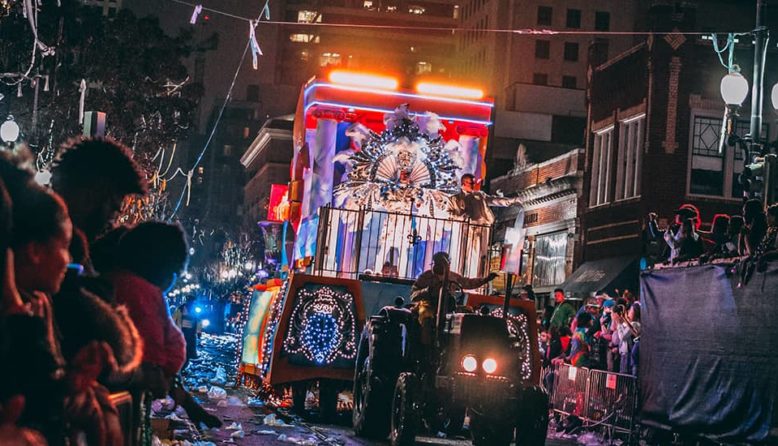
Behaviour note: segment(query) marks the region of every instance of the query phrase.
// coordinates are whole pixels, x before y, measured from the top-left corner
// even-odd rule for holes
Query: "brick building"
[[[703,222],[710,222],[715,213],[740,213],[742,191],[737,179],[744,166],[744,153],[739,147],[727,147],[721,154],[718,149],[724,106],[719,91],[720,80],[726,73],[717,56],[710,39],[672,32],[679,29],[692,30],[699,29],[694,8],[682,9],[672,6],[654,5],[650,15],[654,28],[669,33],[656,35],[592,70],[588,92],[589,104],[586,149],[585,200],[582,207],[582,238],[584,263],[565,284],[568,289],[583,294],[603,289],[637,287],[637,262],[643,252],[643,229],[648,212],[658,212],[661,227],[673,218],[675,210],[683,203],[691,203],[699,208]],[[750,41],[738,44],[734,59],[747,79],[752,79],[753,49]],[[774,141],[776,112],[765,108],[763,135]],[[737,121],[736,130],[741,136],[748,132],[747,111],[744,106],[742,121]],[[764,85],[772,86],[776,78],[767,70]]]
[[[580,223],[577,216],[583,189],[584,149],[575,149],[566,153],[537,164],[526,164],[519,160],[512,171],[491,181],[490,186],[492,191],[500,190],[507,195],[517,194],[521,197],[525,212],[525,226],[528,230],[521,282],[531,283],[537,292],[549,292],[565,281],[580,261],[580,245],[578,238]],[[496,226],[496,240],[502,239],[506,228],[511,227],[514,223],[518,210],[514,208],[500,209]]]

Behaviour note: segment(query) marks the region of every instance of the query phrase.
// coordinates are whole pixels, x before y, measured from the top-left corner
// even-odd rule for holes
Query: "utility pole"
[[[761,138],[762,120],[764,67],[765,65],[766,49],[767,43],[769,39],[769,31],[763,24],[767,0],[757,0],[756,11],[756,26],[754,32],[754,69],[753,73],[754,79],[752,88],[752,92],[750,130],[750,134],[753,144],[758,146],[761,152],[762,143]],[[752,148],[751,153],[755,153]]]

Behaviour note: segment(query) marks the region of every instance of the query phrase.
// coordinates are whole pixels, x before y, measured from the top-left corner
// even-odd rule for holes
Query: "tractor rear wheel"
[[[416,377],[413,373],[405,372],[398,377],[394,392],[391,408],[391,423],[390,440],[392,446],[407,446],[415,444],[415,439],[419,424],[419,415],[412,395],[417,392],[418,382]]]
[[[373,439],[385,439],[390,432],[390,411],[392,395],[392,390],[387,383],[382,382],[375,377],[372,360],[369,350],[368,339],[363,338],[358,351],[353,390],[354,404],[352,415],[352,423],[356,435],[362,437]]]

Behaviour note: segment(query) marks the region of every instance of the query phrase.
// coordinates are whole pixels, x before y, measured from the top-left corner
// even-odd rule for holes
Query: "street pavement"
[[[236,358],[239,339],[234,335],[211,336],[206,334],[201,341],[200,357],[190,365],[185,376],[186,384],[207,411],[218,416],[225,424],[220,428],[208,429],[195,427],[180,408],[174,411],[172,402],[156,401],[153,407],[153,424],[156,436],[155,445],[205,446],[218,445],[236,445],[245,446],[260,445],[287,446],[293,444],[309,446],[387,445],[387,441],[370,441],[355,437],[350,425],[350,413],[342,413],[334,425],[320,423],[314,410],[304,419],[280,408],[272,407],[266,401],[256,397],[256,391],[235,386]],[[470,445],[469,439],[455,438],[417,437],[417,444],[451,446]],[[545,443],[550,446],[575,445],[575,439],[550,439]]]

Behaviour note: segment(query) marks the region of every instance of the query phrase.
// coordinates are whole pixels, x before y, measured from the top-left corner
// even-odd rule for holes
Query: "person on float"
[[[476,253],[476,255],[468,257],[464,270],[466,274],[479,275],[481,271],[482,258],[489,243],[487,227],[491,227],[495,221],[495,216],[490,207],[507,207],[521,204],[519,197],[509,198],[489,195],[480,190],[476,190],[476,180],[474,174],[466,173],[460,177],[461,191],[449,198],[449,216],[468,220],[470,225],[467,237],[469,247],[461,247],[467,249],[469,253]]]

